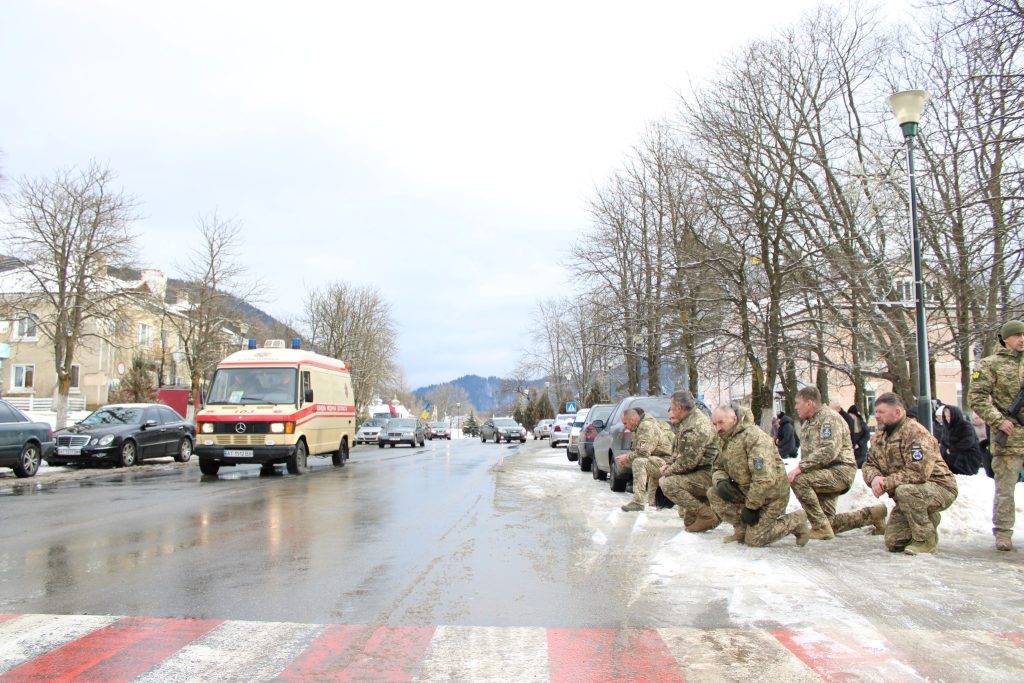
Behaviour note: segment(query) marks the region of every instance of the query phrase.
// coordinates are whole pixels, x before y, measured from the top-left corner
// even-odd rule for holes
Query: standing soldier
[[[1000,343],[1004,348],[980,361],[972,375],[972,380],[968,395],[969,407],[981,417],[990,428],[992,452],[992,467],[995,483],[995,497],[993,515],[993,532],[996,539],[996,548],[1001,551],[1011,551],[1015,512],[1014,492],[1024,460],[1024,429],[1020,413],[1011,416],[1008,412],[1014,404],[1024,385],[1024,321],[1012,320],[1003,325],[1000,332]]]
[[[620,508],[624,511],[643,511],[646,505],[654,505],[660,468],[672,458],[672,432],[668,425],[659,423],[653,416],[647,415],[640,409],[626,409],[622,415],[623,425],[633,433],[631,451],[617,456],[618,465],[623,468],[632,467],[634,496],[632,501]]]
[[[908,554],[933,553],[937,550],[940,512],[951,506],[957,496],[957,483],[940,454],[938,442],[918,421],[907,418],[905,404],[895,393],[884,393],[876,399],[875,415],[879,428],[862,471],[864,480],[877,498],[886,493],[896,501],[885,530],[885,545],[892,552],[904,552]]]
[[[715,409],[712,420],[720,439],[721,451],[713,467],[712,485],[706,493],[711,506],[718,516],[734,525],[734,535],[725,538],[724,542],[742,542],[755,547],[765,546],[791,533],[796,537],[797,546],[804,546],[810,538],[806,515],[802,510],[784,515],[789,499],[790,491],[783,462],[770,436],[754,424],[750,412],[735,403]]]
[[[843,417],[832,408],[822,405],[820,391],[814,386],[800,388],[796,395],[795,403],[797,414],[803,422],[800,435],[802,445],[800,463],[789,475],[789,481],[794,493],[805,511],[811,526],[810,539],[829,540],[839,533],[873,524],[877,535],[885,532],[886,506],[882,504],[836,515],[837,498],[849,490],[856,476],[857,468],[848,424]]]
[[[672,462],[661,467],[659,485],[667,497],[677,505],[679,516],[683,517],[686,531],[696,533],[713,529],[719,525],[720,519],[708,503],[707,490],[711,485],[712,468],[719,451],[717,435],[709,418],[700,410],[696,408],[693,395],[686,390],[673,393],[669,408],[669,421],[673,424],[675,435]]]

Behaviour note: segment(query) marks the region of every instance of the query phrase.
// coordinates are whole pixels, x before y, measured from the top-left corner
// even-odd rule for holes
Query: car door
[[[172,409],[166,406],[158,406],[157,410],[160,416],[160,423],[161,435],[164,445],[164,455],[177,455],[179,444],[182,438],[186,436],[187,432],[183,419]]]
[[[161,432],[161,424],[159,415],[155,406],[151,406],[144,409],[139,430],[136,437],[139,445],[139,459],[158,457],[165,455],[163,436]],[[153,426],[144,426],[150,422],[156,422]]]
[[[4,403],[0,402],[0,457],[4,462],[8,462],[20,455],[23,439],[23,425],[15,412]]]

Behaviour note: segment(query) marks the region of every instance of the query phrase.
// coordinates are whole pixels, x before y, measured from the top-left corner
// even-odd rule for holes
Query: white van
[[[196,453],[203,474],[215,475],[221,466],[258,463],[267,469],[278,463],[285,463],[289,472],[299,475],[307,470],[307,456],[331,456],[334,466],[343,467],[355,438],[355,403],[349,367],[341,361],[300,349],[296,339],[289,350],[281,340],[269,340],[265,349],[256,349],[254,340],[250,340],[250,349],[231,354],[219,364],[213,378],[204,407],[196,416]]]

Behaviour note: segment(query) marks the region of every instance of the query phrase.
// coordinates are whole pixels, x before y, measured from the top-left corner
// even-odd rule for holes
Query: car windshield
[[[443,422],[434,422],[429,425],[433,428],[446,428],[447,424]]]
[[[361,426],[362,429],[383,427],[387,422],[387,420],[381,419],[372,419],[363,423]]]
[[[594,407],[588,415],[588,421],[592,423],[597,420],[607,421],[613,410],[613,406],[607,406],[603,407]]]
[[[388,422],[388,429],[397,429],[401,428],[412,429],[416,427],[416,421],[411,419],[393,419]]]
[[[628,407],[635,409],[639,408],[644,410],[646,414],[650,415],[660,420],[666,420],[668,417],[668,409],[669,399],[666,397],[644,397],[630,403]]]
[[[94,412],[81,421],[81,424],[89,426],[112,425],[129,425],[140,424],[143,413],[143,409],[138,407],[127,407],[114,406],[102,408]]]
[[[519,425],[512,419],[495,419],[494,422],[495,426],[502,427],[515,427]]]
[[[292,368],[223,368],[216,371],[207,401],[208,404],[296,404],[296,370]]]

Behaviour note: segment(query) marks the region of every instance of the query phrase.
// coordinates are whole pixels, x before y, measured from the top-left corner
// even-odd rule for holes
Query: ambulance
[[[295,338],[287,349],[283,340],[269,340],[261,350],[254,340],[248,340],[247,349],[230,355],[219,364],[213,377],[203,409],[196,416],[196,443],[194,449],[203,475],[216,475],[221,467],[259,463],[265,472],[283,462],[291,474],[305,473],[309,456],[331,456],[334,465],[341,468],[348,458],[355,436],[355,406],[350,368],[341,361],[301,349],[299,340]]]

